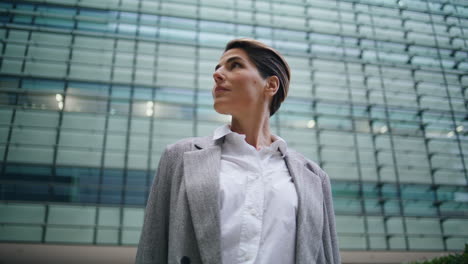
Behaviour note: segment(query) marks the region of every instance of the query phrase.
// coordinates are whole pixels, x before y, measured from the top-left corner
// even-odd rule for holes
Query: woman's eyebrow
[[[241,57],[237,56],[232,56],[234,57],[229,57],[231,58],[227,59],[226,63],[229,63],[235,60],[243,60]],[[215,68],[215,71],[220,68],[220,64],[217,64]]]

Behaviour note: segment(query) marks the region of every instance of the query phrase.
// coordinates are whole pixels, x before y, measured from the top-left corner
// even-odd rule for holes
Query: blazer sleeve
[[[323,172],[324,176],[325,176],[322,182],[322,186],[324,198],[323,215],[324,215],[323,234],[323,243],[324,253],[327,263],[339,264],[341,261],[338,243],[336,231],[335,217],[332,197],[330,180],[327,174]]]
[[[168,245],[168,232],[170,207],[171,169],[171,158],[168,149],[166,148],[159,162],[158,168],[153,181],[147,203],[145,213],[144,221],[136,256],[136,264],[158,264],[167,263]]]

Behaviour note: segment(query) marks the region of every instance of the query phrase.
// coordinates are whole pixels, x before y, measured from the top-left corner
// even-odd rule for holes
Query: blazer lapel
[[[295,185],[298,196],[298,210],[296,224],[296,263],[314,263],[317,259],[322,241],[323,219],[323,198],[321,178],[306,167],[305,161],[301,158],[289,152],[285,158],[286,163]]]
[[[212,143],[211,138],[205,138],[194,146],[200,149],[184,153],[184,178],[190,211],[197,241],[203,263],[221,263],[220,228],[219,203],[219,174],[221,155],[221,147]]]

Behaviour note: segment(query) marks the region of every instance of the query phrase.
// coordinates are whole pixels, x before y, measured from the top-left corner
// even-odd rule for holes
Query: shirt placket
[[[255,158],[257,165],[257,171],[248,175],[246,192],[245,201],[242,214],[242,221],[238,257],[239,263],[245,264],[254,262],[258,252],[260,244],[262,229],[263,212],[264,202],[264,187],[262,179],[263,178],[262,171],[263,172],[258,153],[256,153]]]

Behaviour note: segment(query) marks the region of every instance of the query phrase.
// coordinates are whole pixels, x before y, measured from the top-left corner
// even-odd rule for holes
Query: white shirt
[[[287,150],[287,143],[278,136],[274,136],[274,142],[268,147],[257,150],[245,141],[245,136],[231,131],[229,125],[225,125],[216,129],[213,136],[213,141],[225,136],[222,148],[220,175],[220,209],[222,258],[223,264],[253,263],[258,264],[274,263],[293,264],[295,260],[296,216],[298,202],[296,190],[284,160],[284,154]]]

